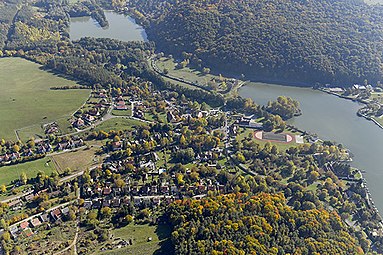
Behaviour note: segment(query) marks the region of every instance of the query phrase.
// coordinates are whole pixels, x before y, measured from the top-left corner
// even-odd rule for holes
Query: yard
[[[76,85],[76,82],[68,80],[48,72],[41,70],[39,65],[29,61],[19,58],[2,58],[0,61],[0,123],[2,124],[0,130],[0,137],[7,139],[16,140],[15,130],[20,129],[24,140],[32,136],[42,135],[43,131],[41,127],[42,124],[51,122],[64,117],[68,117],[85,102],[91,91],[85,89],[67,90],[50,90],[51,87],[71,86]]]
[[[23,163],[10,166],[6,166],[0,167],[0,185],[3,184],[7,185],[11,183],[14,179],[19,179],[21,172],[25,172],[28,178],[36,177],[36,176],[39,171],[43,171],[48,175],[54,171],[55,171],[55,168],[53,163],[50,159],[46,158],[41,159]]]

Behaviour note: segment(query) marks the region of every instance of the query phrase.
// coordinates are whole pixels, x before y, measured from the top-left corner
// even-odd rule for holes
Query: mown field
[[[22,130],[27,130],[26,134],[21,138],[24,140],[30,138],[28,136],[37,136],[42,134],[41,125],[64,117],[68,117],[84,103],[91,92],[87,90],[50,90],[51,87],[71,86],[76,85],[76,82],[68,80],[48,72],[41,70],[39,65],[29,61],[19,58],[0,58],[0,65],[0,138],[16,140],[15,130],[21,130],[20,133],[23,134]]]
[[[101,159],[95,155],[98,148],[92,148],[88,149],[80,149],[77,151],[70,152],[58,154],[49,157],[51,158],[57,170],[60,174],[64,172],[68,167],[72,172],[74,172],[85,170],[98,163],[100,163]]]
[[[147,124],[143,122],[138,120],[125,118],[115,118],[107,120],[93,129],[96,131],[104,130],[102,131],[108,132],[111,130],[133,130],[135,126],[140,126],[145,125]]]
[[[137,225],[131,224],[122,228],[113,230],[113,237],[125,240],[133,239],[133,245],[129,246],[123,248],[110,251],[100,251],[93,254],[98,255],[104,254],[107,255],[140,255],[161,254],[165,255],[167,254],[171,254],[171,248],[169,244],[170,230],[169,226],[163,225],[156,226],[142,225]],[[149,236],[153,240],[148,241]]]
[[[10,166],[6,166],[0,167],[0,185],[4,184],[6,185],[10,184],[13,180],[19,179],[21,172],[25,172],[28,178],[36,177],[36,176],[39,171],[43,171],[48,175],[54,171],[55,171],[55,168],[53,163],[50,159],[46,158],[42,158],[42,159],[37,160],[19,164]]]

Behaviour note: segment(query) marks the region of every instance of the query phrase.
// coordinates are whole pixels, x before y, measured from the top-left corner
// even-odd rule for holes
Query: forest
[[[259,80],[313,85],[317,82],[323,84],[329,83],[338,86],[346,86],[367,81],[374,84],[382,78],[382,70],[381,65],[383,44],[382,40],[383,12],[382,7],[372,7],[359,0],[350,1],[346,0],[303,1],[283,0],[274,1],[254,0],[232,1],[228,0],[186,1],[160,0],[134,0],[129,2],[132,12],[141,23],[148,26],[148,34],[150,39],[155,41],[159,49],[177,56],[182,60],[182,53],[191,53],[190,62],[196,65],[202,62],[204,66],[212,67],[212,71],[244,74],[249,78]]]
[[[168,216],[173,225],[172,240],[175,247],[176,254],[299,254],[363,254],[363,250],[356,245],[355,239],[349,235],[339,216],[334,213],[330,213],[324,210],[295,210],[286,205],[286,201],[283,195],[261,193],[254,196],[240,193],[206,198],[199,200],[186,199],[173,203],[168,210]]]

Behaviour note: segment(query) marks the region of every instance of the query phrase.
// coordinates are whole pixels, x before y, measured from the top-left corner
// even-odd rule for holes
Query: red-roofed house
[[[20,228],[22,229],[26,229],[29,225],[30,224],[26,221],[25,221],[21,223],[20,224]]]

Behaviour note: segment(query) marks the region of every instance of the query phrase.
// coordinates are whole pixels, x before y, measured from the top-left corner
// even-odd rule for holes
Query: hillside
[[[182,52],[192,53],[191,55],[183,54],[196,66],[202,67],[207,66],[216,71],[233,72],[237,74],[243,73],[252,79],[312,84],[316,82],[346,86],[356,82],[363,83],[365,79],[374,84],[382,77],[383,24],[382,7],[372,7],[359,0],[301,0],[278,0],[274,1],[260,0],[247,0],[237,1],[227,0],[187,1],[159,0],[131,0],[129,6],[135,10],[136,17],[149,27],[148,32],[149,38],[155,41],[159,49],[180,57]]]
[[[300,254],[363,254],[361,248],[356,245],[356,240],[350,236],[337,214],[321,210],[294,210],[287,206],[283,195],[274,195],[262,193],[251,197],[245,194],[233,194],[198,200],[187,199],[171,205],[169,209],[170,218],[173,222],[174,230],[172,234],[172,240],[176,250],[176,254]]]

